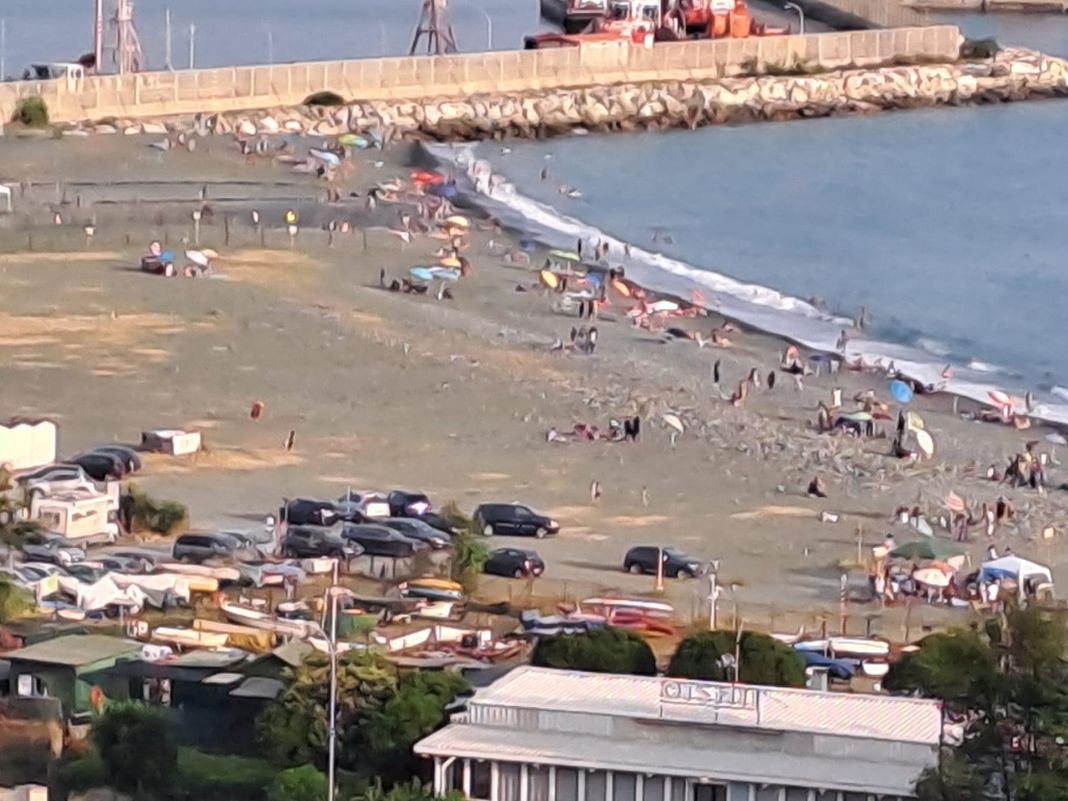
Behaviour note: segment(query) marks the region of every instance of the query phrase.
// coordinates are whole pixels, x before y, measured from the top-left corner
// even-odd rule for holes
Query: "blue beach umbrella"
[[[893,380],[890,385],[890,391],[895,400],[902,404],[907,404],[913,399],[913,393],[911,388],[905,383],[899,380]]]

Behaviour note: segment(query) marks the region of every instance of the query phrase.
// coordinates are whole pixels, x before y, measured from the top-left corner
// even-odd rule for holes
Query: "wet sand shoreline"
[[[778,363],[782,340],[747,330],[726,350],[670,342],[627,325],[616,307],[601,315],[599,348],[593,357],[552,355],[548,347],[579,321],[553,312],[532,271],[504,265],[492,254],[511,246],[500,233],[477,232],[471,249],[475,275],[459,282],[454,303],[379,290],[379,269],[396,276],[429,258],[441,242],[420,237],[409,246],[379,228],[363,236],[303,229],[294,242],[274,226],[263,232],[235,221],[226,247],[220,219],[202,226],[202,240],[220,251],[222,280],[164,280],[130,270],[146,243],[164,232],[176,243],[191,227],[176,215],[160,225],[133,206],[127,220],[99,212],[94,240],[87,243],[75,210],[66,224],[50,229],[48,204],[27,207],[35,251],[26,253],[25,230],[1,229],[0,264],[0,407],[4,414],[56,415],[64,453],[104,440],[130,440],[146,427],[197,424],[212,449],[195,462],[154,465],[139,484],[190,505],[195,527],[254,526],[286,495],[336,496],[352,488],[419,488],[471,510],[481,500],[525,500],[564,523],[562,536],[534,544],[550,567],[534,586],[494,579],[483,583],[490,597],[531,591],[540,599],[605,591],[650,592],[652,579],[621,574],[622,553],[633,544],[672,544],[721,563],[721,582],[736,589],[721,599],[721,611],[737,603],[747,625],[814,628],[828,616],[836,629],[841,565],[856,557],[858,532],[864,552],[892,530],[901,542],[912,539],[907,528],[889,523],[897,505],[920,505],[934,517],[950,489],[977,503],[1005,493],[1021,511],[1015,524],[997,537],[998,546],[1053,565],[1056,577],[1067,580],[1064,545],[1037,539],[1045,524],[1064,530],[1066,493],[1003,489],[966,474],[1006,460],[1042,430],[1022,432],[959,420],[944,395],[915,401],[940,445],[937,459],[910,468],[884,456],[889,441],[828,437],[809,428],[817,404],[838,384],[847,398],[870,386],[885,396],[885,380],[869,374],[811,377],[799,393],[789,381],[755,392],[744,409],[732,409],[708,377],[713,361],[720,359],[725,393],[754,366],[765,373]],[[135,137],[90,142],[0,142],[0,156],[17,157],[23,177],[89,178],[117,175],[282,179],[277,167],[243,164],[229,140],[217,139],[195,153],[149,154]],[[641,443],[545,443],[546,429],[640,413],[645,421]],[[337,216],[359,212],[363,191],[377,180],[407,174],[405,151],[359,153],[349,184],[361,198],[331,207]],[[706,582],[670,582],[666,595],[685,616],[707,616]],[[863,631],[863,618],[877,615],[876,629],[898,638],[905,611],[851,605],[850,632]],[[911,627],[968,620],[968,611],[917,607],[911,612]],[[687,429],[674,446],[660,415],[669,411],[682,417]],[[818,472],[830,487],[826,501],[805,497],[807,482]],[[268,406],[260,424],[247,420],[248,405],[258,398]],[[977,564],[988,541],[975,533],[969,551]],[[395,224],[397,210],[379,206],[375,222]],[[837,525],[818,522],[821,510],[842,514]],[[288,430],[297,431],[294,451],[281,448]],[[592,481],[600,483],[604,495],[591,502]],[[46,247],[74,256],[46,257]]]

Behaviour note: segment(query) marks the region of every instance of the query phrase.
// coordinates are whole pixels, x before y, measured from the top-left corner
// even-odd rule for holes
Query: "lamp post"
[[[330,658],[330,679],[328,713],[328,788],[327,801],[334,801],[335,796],[336,752],[337,729],[336,725],[337,703],[337,590],[341,589],[336,582],[337,572],[335,569],[335,580],[333,585],[327,588],[326,592],[330,600],[330,634],[326,635],[321,625],[316,626],[327,641],[328,651]]]
[[[488,12],[482,9],[482,14],[486,21],[487,35],[487,50],[493,50],[493,26],[492,19]]]
[[[799,5],[793,2],[784,2],[784,9],[791,9],[797,12],[799,19],[799,34],[805,34],[805,16],[804,9]]]

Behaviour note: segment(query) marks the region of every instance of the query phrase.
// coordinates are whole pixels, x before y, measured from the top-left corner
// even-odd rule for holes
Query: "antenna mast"
[[[116,0],[116,12],[113,21],[116,33],[116,42],[114,54],[116,66],[120,75],[145,70],[146,63],[136,29],[133,22],[133,0]]]
[[[420,39],[426,37],[426,54],[442,55],[458,52],[452,27],[448,20],[448,0],[423,0],[419,22],[416,28],[409,55],[414,55],[419,47]]]

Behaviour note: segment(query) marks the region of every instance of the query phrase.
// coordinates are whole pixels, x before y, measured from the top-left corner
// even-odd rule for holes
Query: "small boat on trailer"
[[[301,620],[277,618],[267,613],[251,607],[235,603],[223,602],[220,608],[223,613],[231,622],[241,625],[263,630],[271,631],[279,635],[293,637],[304,638],[313,632],[318,631],[318,626],[312,622]]]

